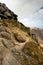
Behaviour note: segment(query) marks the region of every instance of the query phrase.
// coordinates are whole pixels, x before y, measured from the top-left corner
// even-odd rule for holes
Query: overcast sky
[[[24,24],[24,25],[32,27],[36,27],[43,28],[43,0],[0,0],[0,2],[5,3],[12,11],[18,15],[18,20]]]

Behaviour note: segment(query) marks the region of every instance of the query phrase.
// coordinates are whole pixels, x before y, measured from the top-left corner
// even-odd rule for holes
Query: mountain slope
[[[0,54],[2,56],[1,59],[3,59],[3,64],[5,62],[5,65],[10,64],[11,63],[11,65],[12,65],[13,62],[13,65],[15,65],[16,64],[16,65],[19,65],[20,64],[20,65],[28,65],[29,64],[29,65],[33,65],[34,64],[34,65],[37,65],[41,63],[43,64],[43,54],[42,54],[42,51],[41,51],[40,46],[37,45],[37,43],[28,35],[27,32],[25,32],[21,29],[17,25],[16,23],[18,23],[17,21],[14,21],[14,20],[4,19],[2,20],[2,19],[0,20],[0,45],[1,47],[0,47]],[[13,61],[12,61],[13,58]],[[8,62],[10,62],[8,63]],[[14,62],[16,62],[14,63]],[[38,62],[36,63],[36,62]],[[11,59],[10,59],[11,58]],[[6,60],[5,59],[6,59]],[[22,61],[21,61],[22,60]],[[17,64],[16,63],[17,63]]]
[[[31,29],[31,32],[37,36],[38,43],[41,45],[39,46],[43,48],[43,29],[36,28],[32,28],[34,29]]]
[[[29,32],[31,32],[29,30],[31,29],[29,29],[22,24],[18,22],[18,20],[12,17],[12,19],[8,18],[4,18],[4,15],[2,18],[0,15],[0,65],[43,65],[43,54],[41,49],[40,48],[40,47],[36,41],[31,37]],[[27,31],[28,29],[28,33]],[[2,6],[2,5],[1,4],[1,6]],[[2,14],[3,16],[3,13]],[[11,14],[11,16],[12,16],[12,15]],[[14,17],[15,17],[15,16],[14,15]]]

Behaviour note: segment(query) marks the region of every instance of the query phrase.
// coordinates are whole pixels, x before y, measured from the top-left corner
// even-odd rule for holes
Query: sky
[[[0,2],[5,3],[9,9],[10,9],[19,16],[18,17],[19,22],[22,22],[25,26],[30,27],[35,27],[42,28],[43,30],[43,0],[0,0]]]

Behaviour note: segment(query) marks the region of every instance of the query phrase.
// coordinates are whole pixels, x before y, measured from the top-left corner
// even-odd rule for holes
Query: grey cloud
[[[40,8],[33,14],[33,18],[41,20],[40,19],[42,20],[43,18],[43,7]]]

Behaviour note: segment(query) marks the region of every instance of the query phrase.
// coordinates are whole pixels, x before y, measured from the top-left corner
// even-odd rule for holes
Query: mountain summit
[[[0,3],[0,65],[43,65],[43,53],[41,49],[37,40],[36,41],[36,36],[33,34],[31,34],[30,30],[31,29],[26,27],[21,23],[19,23],[17,19],[17,15],[15,15],[12,11],[7,8],[9,7],[6,7],[6,5],[2,3]]]
[[[12,12],[4,3],[0,3],[0,17],[2,18],[9,19],[7,18],[12,19],[13,17],[13,19],[17,20],[17,15]]]

